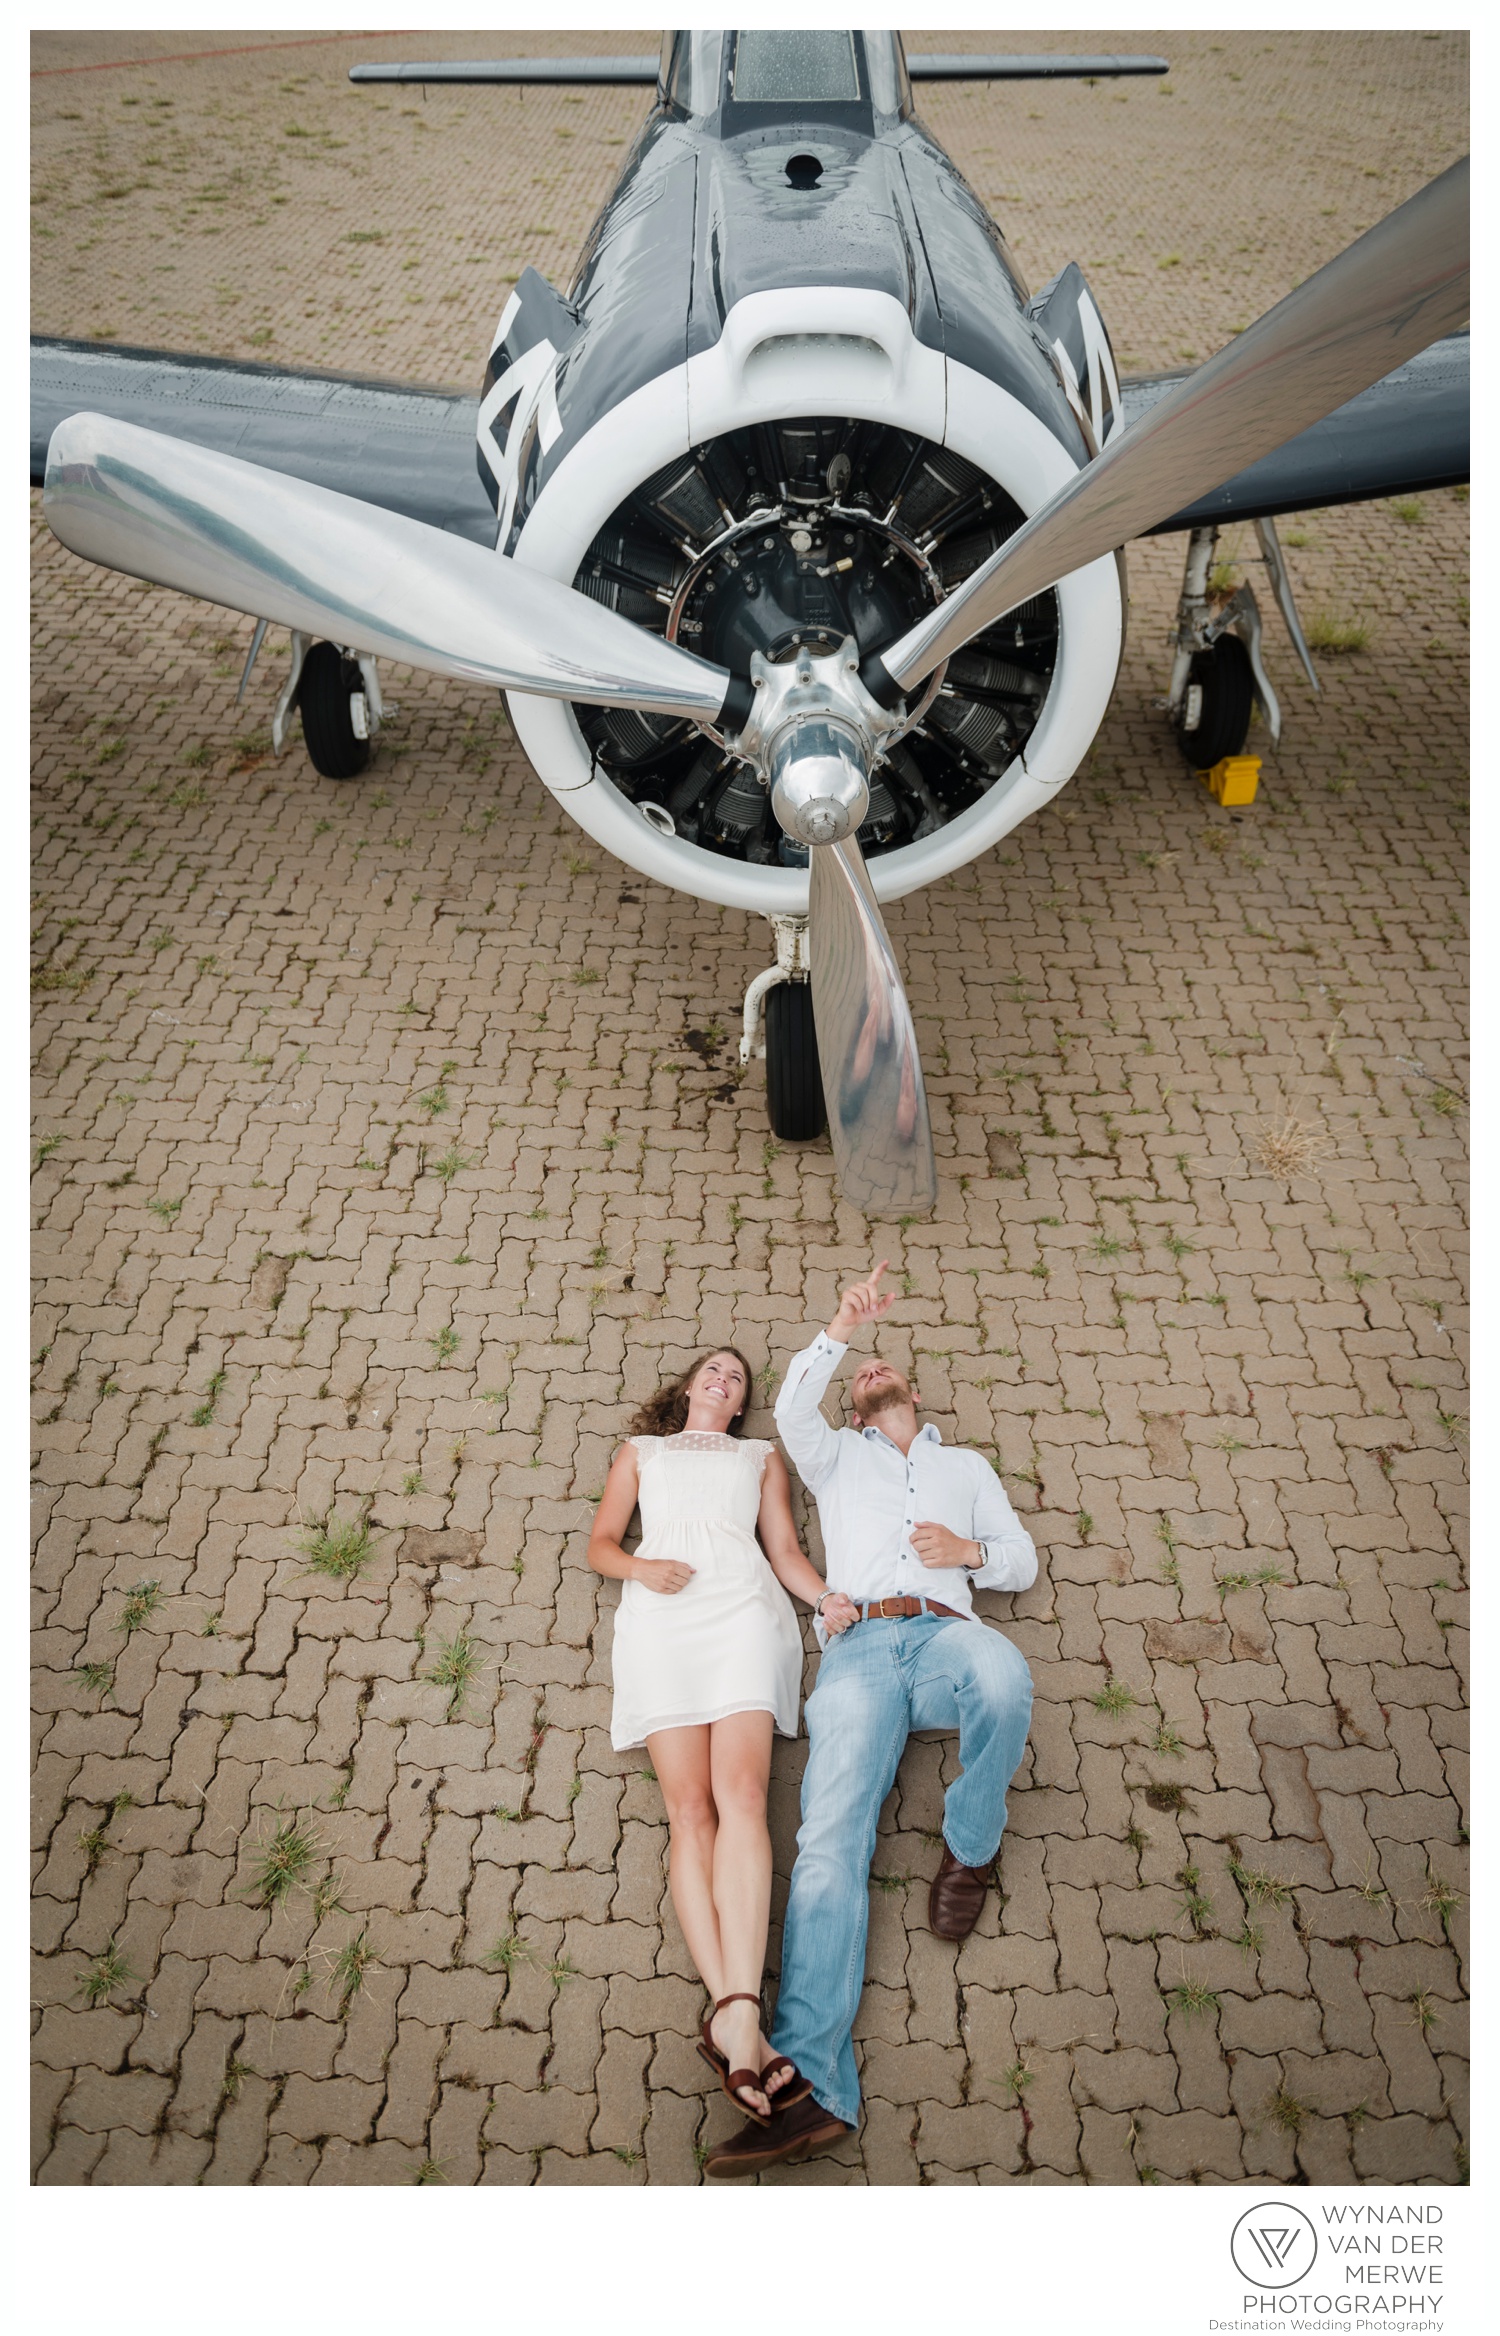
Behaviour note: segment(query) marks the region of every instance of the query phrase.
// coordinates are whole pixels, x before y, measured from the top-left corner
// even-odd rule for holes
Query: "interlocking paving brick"
[[[867,1252],[872,1229],[833,1194],[828,1147],[767,1145],[758,1070],[738,1084],[728,1032],[768,945],[759,922],[671,895],[609,863],[536,784],[494,695],[403,671],[371,773],[342,787],[266,743],[286,643],[272,640],[237,711],[249,622],[71,561],[37,523],[34,600],[37,1022],[35,2179],[46,2184],[689,2183],[736,2118],[693,2048],[703,2001],[666,1895],[664,1808],[643,1756],[608,1745],[612,1589],[583,1565],[582,1536],[626,1409],[693,1350],[737,1334],[774,1375]],[[952,1739],[915,1740],[881,1820],[858,2045],[868,2106],[859,2136],[764,2183],[1453,2182],[1464,2174],[1466,1873],[1463,1197],[1464,498],[1442,493],[1283,523],[1304,615],[1371,627],[1367,654],[1323,655],[1317,701],[1267,628],[1287,728],[1249,811],[1223,812],[1187,773],[1158,713],[1181,541],[1131,550],[1132,631],[1114,704],[1073,785],[993,853],[890,911],[926,1060],[943,1191],[933,1220],[881,1231],[903,1290],[880,1350],[915,1366],[942,1432],[992,1450],[1040,1546],[1038,1584],[981,1607],[1028,1657],[1037,1699],[991,1902],[957,1953],[925,1928]],[[576,250],[642,112],[634,92],[432,93],[399,110],[343,78],[399,35],[331,40],[296,65],[301,140],[268,137],[288,59],[169,60],[211,34],[44,33],[44,68],[146,56],[133,71],[34,80],[38,330],[475,386],[503,290],[529,257]],[[1465,138],[1466,46],[1457,33],[1133,33],[1172,58],[1171,86],[1050,86],[1020,109],[991,88],[934,88],[923,105],[1038,284],[1076,252],[1132,370],[1195,362],[1456,155]],[[372,1560],[348,1583],[312,1571],[298,1540],[327,1512],[370,1518]],[[775,1751],[773,1974],[797,1823],[803,1741]],[[1271,1175],[1256,1144],[1288,1112],[1330,1143],[1302,1176]],[[288,1824],[311,1846],[283,1902],[262,1904],[260,1861]],[[461,1630],[482,1664],[458,1706],[425,1673]],[[130,1974],[90,2009],[84,1980],[113,1941]],[[547,37],[561,47],[639,46],[623,31]],[[153,1610],[125,1633],[125,1595],[150,1581]],[[1116,1714],[1095,1703],[1112,1676],[1138,1699]]]

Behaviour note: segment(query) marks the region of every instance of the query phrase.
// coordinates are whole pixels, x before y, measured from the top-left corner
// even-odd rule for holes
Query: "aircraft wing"
[[[158,351],[40,338],[31,343],[31,481],[41,485],[52,431],[68,414],[91,410],[177,436],[376,504],[492,547],[497,523],[475,465],[478,397],[450,390]],[[1464,483],[1469,477],[1469,337],[1466,331],[1439,341],[1370,389],[1150,531],[1158,534]],[[1121,382],[1122,417],[1127,428],[1184,377],[1185,369]]]
[[[493,548],[497,522],[476,467],[477,397],[452,391],[144,349],[34,337],[31,344],[31,482],[42,485],[51,433],[68,415],[87,410],[163,432],[380,506]]]
[[[1440,340],[1353,400],[1149,531],[1161,533],[1424,491],[1466,482],[1469,477],[1469,336],[1467,331]],[[1185,377],[1186,369],[1154,376],[1128,377],[1121,382],[1122,419],[1126,428]]]

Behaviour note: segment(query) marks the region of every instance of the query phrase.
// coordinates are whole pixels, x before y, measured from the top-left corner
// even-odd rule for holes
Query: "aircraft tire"
[[[1244,751],[1255,695],[1249,654],[1239,637],[1225,632],[1207,649],[1193,654],[1187,686],[1199,685],[1203,692],[1200,718],[1193,730],[1179,729],[1178,740],[1186,759],[1197,770],[1208,770],[1226,757]]]
[[[307,653],[297,693],[307,754],[321,775],[338,780],[352,779],[367,767],[371,753],[370,740],[359,738],[354,729],[349,702],[352,695],[365,687],[357,662],[344,658],[334,643],[318,642]]]
[[[773,1134],[782,1140],[798,1142],[813,1140],[824,1131],[826,1117],[809,983],[786,981],[772,988],[765,999],[766,1083],[768,1117]]]

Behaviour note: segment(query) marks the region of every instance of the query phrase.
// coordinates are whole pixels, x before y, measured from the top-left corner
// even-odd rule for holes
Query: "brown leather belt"
[[[861,1603],[857,1602],[862,1620],[915,1618],[925,1612],[952,1619],[965,1619],[958,1611],[931,1599],[901,1596]]]

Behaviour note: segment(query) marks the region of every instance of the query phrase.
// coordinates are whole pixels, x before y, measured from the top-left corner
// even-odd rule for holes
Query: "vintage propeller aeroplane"
[[[1201,768],[1242,747],[1255,693],[1276,728],[1253,595],[1209,596],[1217,527],[1254,519],[1276,598],[1307,661],[1273,525],[1276,513],[1454,483],[1467,477],[1467,163],[1433,181],[1194,372],[1121,383],[1101,315],[1075,263],[1030,296],[999,228],[912,108],[914,80],[1159,74],[1160,58],[907,56],[894,32],[670,32],[657,57],[361,66],[356,82],[639,82],[653,105],[563,294],[528,267],[502,309],[479,399],[151,352],[33,344],[33,467],[55,535],[83,557],[253,616],[292,629],[292,669],[274,718],[278,751],[295,704],[317,769],[353,777],[380,719],[379,658],[498,686],[539,777],[601,846],[651,879],[773,920],[777,960],[745,1000],[746,1057],[764,1011],[769,1117],[791,1139],[830,1130],[842,1192],[872,1212],[929,1208],[937,1181],[922,1074],[907,1001],[879,908],[972,860],[1058,794],[1095,736],[1114,688],[1124,639],[1124,545],[1147,532],[1190,531],[1169,702],[1186,753]]]

